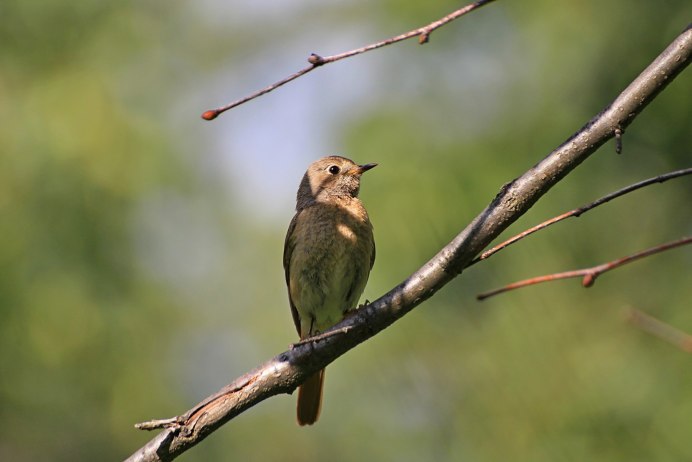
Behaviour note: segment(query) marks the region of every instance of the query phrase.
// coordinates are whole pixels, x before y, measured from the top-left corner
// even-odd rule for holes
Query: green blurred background
[[[250,92],[302,67],[309,52],[331,55],[421,26],[459,7],[459,2],[380,1],[47,1],[3,0],[0,6],[0,460],[7,461],[122,460],[155,435],[134,430],[134,422],[177,415],[229,381],[286,348],[296,337],[286,298],[281,261],[284,233],[293,212],[295,190],[308,162],[332,152],[381,165],[364,178],[362,194],[375,226],[379,255],[363,298],[374,300],[425,262],[491,200],[501,185],[522,173],[602,109],[684,28],[692,16],[690,1],[498,1],[434,33],[425,47],[410,41],[331,65],[208,123],[198,114]],[[222,428],[179,460],[352,461],[372,460],[533,461],[667,461],[692,459],[692,363],[689,355],[623,322],[623,309],[636,308],[692,332],[692,253],[685,247],[609,273],[588,291],[572,280],[534,287],[478,303],[474,294],[517,279],[595,264],[691,233],[691,180],[682,179],[642,190],[534,236],[468,271],[401,321],[329,367],[323,416],[314,428],[300,428],[294,423],[294,397],[280,396],[264,402]],[[609,143],[552,191],[510,230],[515,232],[633,182],[691,164],[692,80],[688,69],[628,129],[620,157]]]

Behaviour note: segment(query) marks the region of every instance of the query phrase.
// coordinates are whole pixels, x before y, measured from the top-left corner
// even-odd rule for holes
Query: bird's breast
[[[311,317],[315,319],[317,329],[321,331],[341,320],[345,312],[355,307],[367,281],[373,249],[372,227],[363,208],[353,211],[342,207],[320,204],[302,210],[297,218],[294,240],[294,246],[290,263],[290,290],[295,305],[301,317]]]

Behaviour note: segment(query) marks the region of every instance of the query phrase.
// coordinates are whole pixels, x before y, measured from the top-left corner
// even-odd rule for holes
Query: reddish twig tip
[[[216,110],[206,110],[201,116],[202,119],[209,121],[214,120],[219,114],[220,113]]]

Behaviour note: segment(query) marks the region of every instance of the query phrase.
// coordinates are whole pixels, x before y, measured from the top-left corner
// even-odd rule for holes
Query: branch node
[[[321,56],[315,53],[311,53],[307,61],[311,64],[316,67],[325,64],[325,59]]]
[[[431,32],[427,31],[420,34],[418,40],[421,45],[429,42],[430,34],[430,33]]]
[[[192,423],[191,425],[188,423],[179,427],[181,433],[183,437],[189,437],[194,434],[195,429],[197,424],[200,420],[201,419],[207,415],[207,412],[202,412],[202,414],[197,417]]]
[[[585,275],[584,276],[582,280],[582,286],[586,288],[592,287],[595,282],[598,275],[598,273],[593,272],[595,273],[589,273]]]

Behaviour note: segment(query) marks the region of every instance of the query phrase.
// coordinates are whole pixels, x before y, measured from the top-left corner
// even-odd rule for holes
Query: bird
[[[347,158],[339,156],[328,156],[319,159],[310,164],[301,181],[296,198],[296,212],[290,223],[285,240],[283,259],[289,302],[294,323],[301,340],[320,334],[342,320],[355,309],[365,287],[375,260],[376,251],[372,225],[365,207],[358,197],[362,173],[376,167],[376,163],[359,165]],[[321,410],[324,368],[311,376],[299,387],[297,405],[297,421],[299,425],[313,425],[317,420]]]

